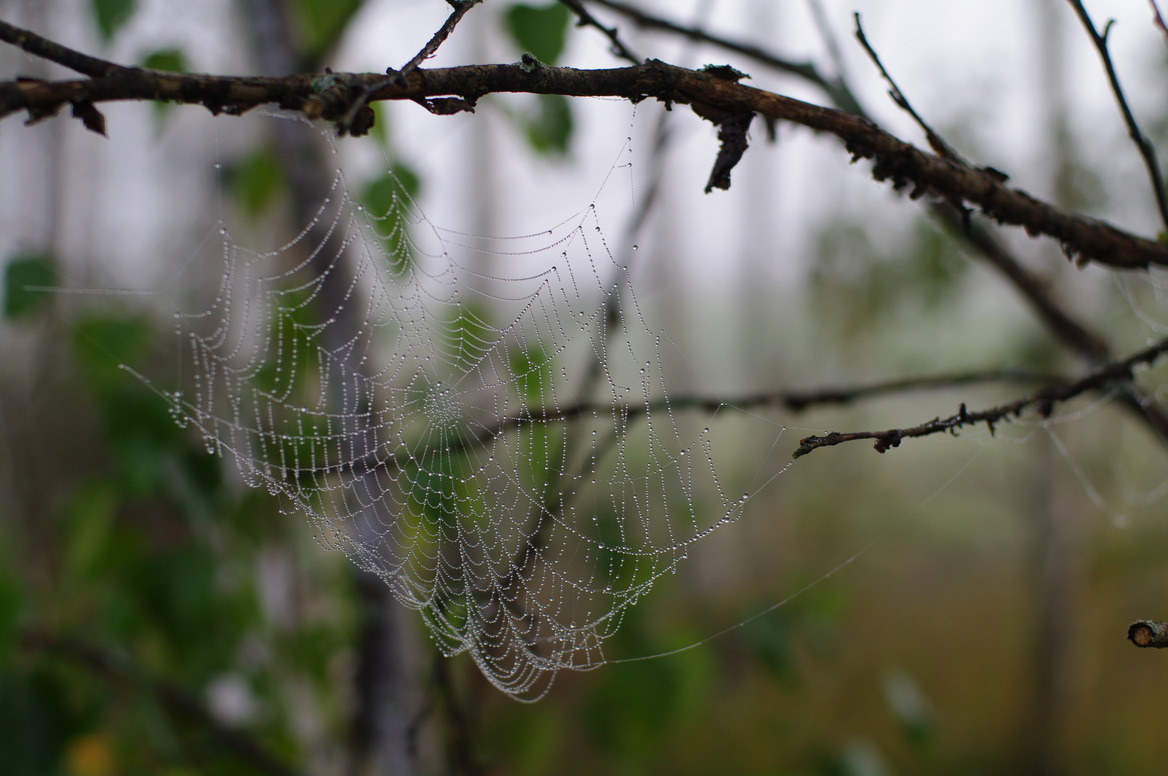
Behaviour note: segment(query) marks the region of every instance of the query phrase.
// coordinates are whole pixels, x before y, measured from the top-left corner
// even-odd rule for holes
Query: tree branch
[[[0,20],[0,41],[14,45],[33,55],[58,64],[93,78],[101,78],[130,69],[120,65],[84,54],[42,37],[30,31],[16,27]]]
[[[859,12],[854,12],[855,30],[855,36],[884,79],[889,84],[889,93],[896,105],[909,114],[924,132],[929,145],[938,156],[963,163],[965,161],[915,110],[890,74],[884,66],[878,55],[868,41],[863,29]]]
[[[1168,623],[1145,620],[1133,622],[1129,627],[1128,639],[1137,646],[1143,648],[1168,648]]]
[[[597,404],[582,402],[551,408],[530,408],[517,415],[505,417],[490,425],[482,425],[466,433],[454,443],[444,444],[444,453],[460,453],[469,449],[483,447],[507,432],[537,423],[569,422],[592,417],[619,417],[630,421],[663,411],[697,411],[713,414],[727,408],[744,410],[768,407],[781,407],[793,412],[802,412],[820,406],[844,406],[879,397],[992,383],[1036,383],[1052,386],[1064,385],[1066,381],[1055,375],[1024,370],[998,369],[895,379],[856,386],[830,386],[813,389],[775,390],[729,398],[694,395],[684,395],[637,404]],[[409,461],[423,459],[429,451],[423,450],[385,459],[378,455],[371,455],[354,465],[358,472],[372,471],[384,467],[398,471]],[[336,469],[318,468],[319,473],[333,473]]]
[[[1111,21],[1106,25],[1102,34],[1098,32],[1080,0],[1069,1],[1089,35],[1099,54],[1111,87],[1120,109],[1130,137],[1137,147],[1142,157],[1149,176],[1163,224],[1168,230],[1168,198],[1154,147],[1140,129],[1124,95],[1108,50],[1107,37],[1111,27]],[[1161,18],[1157,9],[1157,19]]]
[[[612,46],[612,52],[618,56],[634,64],[644,61],[630,50],[620,38],[618,29],[614,27],[606,27],[589,12],[579,0],[560,0],[560,2],[572,11],[578,18],[577,26],[591,26],[598,30],[607,37]]]
[[[349,134],[356,136],[365,135],[373,125],[375,117],[371,109],[366,108],[370,95],[378,89],[390,83],[403,85],[410,74],[416,70],[422,62],[433,56],[453,31],[464,15],[483,0],[446,0],[453,8],[452,12],[423,48],[399,70],[395,71],[391,68],[387,68],[387,76],[379,82],[366,84],[353,99],[344,117],[337,122],[337,130],[340,135]],[[426,102],[419,100],[422,105],[433,112],[442,112]]]
[[[1104,222],[1057,207],[1005,186],[1000,175],[923,152],[859,117],[746,86],[709,73],[653,62],[619,69],[585,70],[529,65],[481,65],[413,71],[404,84],[386,83],[386,76],[375,74],[298,75],[279,78],[211,76],[126,68],[104,78],[62,82],[17,81],[0,83],[0,118],[25,109],[33,122],[54,114],[63,106],[127,100],[157,100],[203,105],[214,112],[238,114],[265,103],[304,113],[309,119],[343,120],[357,98],[370,88],[369,100],[439,98],[444,110],[469,110],[485,93],[504,92],[620,97],[636,102],[652,97],[669,104],[689,104],[705,118],[756,113],[771,119],[788,121],[838,136],[855,159],[872,158],[874,176],[900,190],[912,185],[910,197],[930,196],[977,205],[987,216],[1002,223],[1023,226],[1030,235],[1045,234],[1059,241],[1065,253],[1083,263],[1093,261],[1116,269],[1145,269],[1153,265],[1168,266],[1168,245],[1127,233]]]
[[[859,106],[854,96],[844,83],[827,79],[811,62],[798,62],[780,57],[757,46],[743,43],[712,34],[702,28],[684,25],[656,16],[617,0],[587,0],[629,18],[639,27],[676,34],[696,42],[706,43],[747,57],[774,69],[795,75],[819,87],[835,105],[850,113],[861,113]]]
[[[970,413],[963,402],[957,413],[945,419],[937,418],[910,428],[846,433],[835,432],[821,436],[810,436],[803,439],[792,457],[800,457],[820,448],[863,439],[875,440],[874,448],[881,453],[898,446],[903,439],[926,436],[946,432],[953,434],[960,428],[985,423],[992,434],[996,424],[1020,416],[1029,409],[1035,409],[1041,418],[1049,417],[1055,405],[1089,392],[1103,391],[1118,384],[1130,385],[1133,380],[1133,371],[1136,366],[1150,365],[1168,351],[1167,338],[1122,360],[1105,366],[1072,383],[1050,386],[1018,400],[986,410]]]

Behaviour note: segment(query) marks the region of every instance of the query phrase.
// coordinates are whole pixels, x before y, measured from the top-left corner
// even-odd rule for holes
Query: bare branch
[[[712,34],[700,27],[683,25],[646,12],[619,0],[587,0],[607,8],[628,18],[640,27],[676,34],[691,40],[708,44],[745,56],[774,69],[795,75],[821,88],[834,105],[851,113],[860,113],[858,102],[846,86],[823,76],[813,64],[808,62],[798,62],[782,58],[760,47],[735,41]]]
[[[81,53],[31,32],[14,26],[0,20],[0,41],[14,45],[35,56],[56,63],[93,78],[102,78],[128,69],[120,65]]]
[[[559,1],[577,15],[578,19],[577,26],[590,26],[595,28],[608,38],[615,54],[633,64],[640,64],[643,60],[632,52],[620,38],[618,29],[614,27],[606,27],[585,8],[579,0],[561,0]]]
[[[890,135],[863,118],[746,86],[708,73],[680,68],[656,60],[626,68],[590,70],[523,65],[479,65],[410,72],[405,84],[386,83],[386,76],[371,74],[298,75],[281,78],[208,76],[127,68],[105,78],[62,82],[19,81],[0,83],[0,118],[25,109],[34,120],[44,118],[66,104],[123,100],[160,100],[203,105],[214,112],[241,113],[262,103],[302,112],[308,117],[337,121],[347,117],[355,100],[370,88],[369,100],[442,98],[446,109],[470,108],[482,95],[494,92],[519,92],[576,96],[618,96],[637,102],[650,96],[668,104],[688,104],[703,116],[757,113],[774,120],[785,120],[838,136],[855,159],[872,158],[874,178],[890,182],[898,191],[912,184],[911,197],[926,195],[977,205],[986,215],[1002,223],[1023,226],[1030,235],[1046,234],[1058,240],[1066,254],[1084,263],[1092,261],[1119,269],[1144,269],[1152,265],[1168,266],[1168,246],[1122,231],[1101,221],[1062,209],[1005,186],[1000,175],[926,153]]]
[[[1156,2],[1156,0],[1149,0],[1151,6],[1154,14],[1154,24],[1164,35],[1166,46],[1168,46],[1168,25],[1166,25],[1164,19]]]
[[[1168,351],[1168,338],[1119,361],[1112,363],[1092,372],[1078,381],[1047,387],[1021,399],[983,411],[969,412],[963,402],[956,414],[943,419],[937,418],[910,428],[842,433],[836,432],[821,436],[810,436],[803,439],[793,456],[800,457],[820,448],[863,439],[875,440],[874,448],[881,453],[898,446],[903,439],[919,437],[946,432],[954,434],[961,428],[985,423],[992,434],[996,424],[1021,416],[1025,411],[1033,409],[1043,418],[1049,417],[1056,405],[1090,392],[1104,391],[1118,385],[1131,385],[1134,367],[1151,364]]]
[[[969,221],[964,210],[942,200],[931,203],[932,213],[955,237],[969,245],[986,261],[1004,275],[1035,310],[1040,318],[1058,339],[1078,355],[1097,361],[1107,358],[1110,350],[1103,338],[1091,330],[1060,305],[1045,282],[1019,262],[985,226]],[[863,117],[870,117],[842,79],[829,81],[820,75],[812,65],[793,64],[758,48],[709,34],[701,30],[684,28],[614,1],[593,0],[642,22],[644,26],[678,33],[746,56],[765,65],[773,66],[803,78],[822,88],[836,107]],[[809,0],[816,19],[839,70],[841,57],[822,16],[822,8],[816,0]]]
[[[1107,38],[1112,22],[1106,25],[1102,34],[1098,32],[1080,0],[1068,0],[1078,16],[1099,53],[1111,86],[1131,138],[1136,145],[1142,157],[1150,179],[1163,224],[1168,230],[1168,197],[1153,145],[1141,131],[1123,93],[1108,49]]]
[[[444,23],[421,50],[398,71],[388,68],[386,78],[379,82],[365,85],[353,99],[351,105],[343,118],[336,123],[339,135],[350,134],[356,136],[365,135],[372,126],[375,119],[372,110],[366,107],[372,93],[383,86],[393,83],[404,85],[409,75],[416,70],[423,61],[433,56],[444,41],[448,38],[464,15],[483,0],[446,0],[454,9]],[[454,112],[458,111],[447,111],[427,101],[419,100],[421,104],[433,113]]]
[[[404,83],[406,78],[419,67],[421,63],[435,54],[440,46],[450,35],[466,13],[483,0],[446,0],[454,9],[442,26],[419,52],[396,73],[391,73],[400,83]]]
[[[934,152],[943,157],[966,164],[965,160],[950,147],[915,110],[882,63],[878,55],[868,41],[862,27],[860,12],[853,12],[856,27],[855,36],[890,87],[889,93],[896,105],[910,115],[925,133],[927,141]]]
[[[1168,648],[1168,623],[1148,620],[1134,622],[1129,626],[1128,639],[1139,648]]]
[[[1060,342],[1081,357],[1097,362],[1108,357],[1110,348],[1102,337],[1077,320],[1054,299],[1049,285],[1015,258],[987,227],[977,223],[969,223],[954,208],[943,202],[936,202],[931,208],[936,218],[957,238],[963,241],[976,251],[982,259],[999,271],[1030,305],[1041,320]]]

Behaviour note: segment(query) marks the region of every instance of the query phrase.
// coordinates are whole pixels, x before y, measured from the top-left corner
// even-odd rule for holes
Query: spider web
[[[318,541],[382,578],[402,604],[419,612],[438,648],[447,656],[466,651],[493,685],[522,700],[542,697],[560,669],[588,669],[604,663],[604,642],[618,629],[626,612],[683,559],[693,543],[741,514],[748,497],[725,492],[707,419],[685,417],[670,401],[661,360],[662,335],[647,324],[630,282],[630,269],[619,261],[605,239],[596,200],[558,226],[537,234],[495,240],[444,229],[428,220],[399,184],[387,213],[370,214],[351,197],[339,172],[313,223],[289,244],[269,252],[248,251],[220,226],[223,270],[217,298],[205,311],[175,315],[183,362],[193,365],[193,394],[163,391],[176,422],[199,430],[208,452],[229,458],[248,486],[265,488],[314,524]]]

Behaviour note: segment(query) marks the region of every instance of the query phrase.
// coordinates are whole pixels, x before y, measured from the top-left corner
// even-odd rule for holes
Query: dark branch
[[[33,55],[61,65],[84,75],[94,78],[103,78],[128,69],[120,65],[87,55],[0,20],[0,41],[14,45]]]
[[[405,79],[412,73],[427,59],[433,56],[453,31],[464,15],[483,0],[447,0],[454,9],[450,15],[441,27],[418,53],[398,71],[394,74],[400,83],[404,83]]]
[[[1146,620],[1133,622],[1129,627],[1128,638],[1132,643],[1141,648],[1168,648],[1168,623]]]
[[[961,428],[985,423],[992,434],[996,424],[1021,416],[1025,411],[1033,409],[1043,418],[1049,417],[1056,405],[1090,392],[1100,392],[1119,385],[1130,385],[1133,379],[1133,368],[1143,365],[1150,365],[1168,350],[1168,338],[1121,361],[1110,364],[1092,372],[1078,381],[1047,387],[1021,399],[983,411],[969,412],[963,403],[956,414],[944,419],[937,418],[910,428],[843,433],[835,432],[821,436],[810,436],[802,439],[793,457],[805,455],[816,449],[864,439],[874,440],[877,453],[899,446],[902,439],[920,437],[946,432],[954,434]]]
[[[359,136],[367,133],[372,126],[374,118],[371,110],[367,110],[367,104],[372,93],[383,86],[393,83],[404,85],[409,75],[415,71],[423,61],[433,56],[441,45],[451,34],[464,15],[483,0],[447,0],[454,9],[443,24],[420,51],[397,72],[387,67],[387,77],[378,83],[366,84],[355,97],[344,118],[337,123],[338,133]],[[441,108],[437,108],[425,101],[418,101],[434,113],[442,113]]]
[[[1030,235],[1047,234],[1060,242],[1065,253],[1084,263],[1094,261],[1114,268],[1134,269],[1168,265],[1168,246],[1124,232],[1106,223],[1044,202],[1004,185],[999,175],[920,151],[857,116],[742,85],[707,73],[654,61],[626,68],[595,70],[514,65],[482,65],[413,71],[404,84],[388,83],[382,74],[297,75],[283,78],[235,77],[183,74],[127,68],[105,78],[62,82],[19,81],[0,83],[0,118],[25,109],[34,120],[44,118],[67,104],[124,100],[156,100],[203,105],[214,112],[241,113],[258,105],[272,104],[316,118],[339,122],[349,114],[354,100],[372,86],[369,100],[448,98],[458,96],[456,102],[470,106],[483,95],[495,92],[519,92],[576,96],[617,96],[635,102],[651,97],[670,104],[689,104],[704,115],[757,113],[773,120],[785,120],[838,136],[855,159],[872,158],[874,178],[890,182],[898,190],[910,186],[913,194],[971,203],[998,222],[1023,226]]]
[[[168,712],[205,730],[212,735],[219,746],[248,763],[259,772],[281,776],[295,776],[299,772],[284,763],[249,735],[226,726],[208,712],[204,705],[180,687],[163,679],[151,676],[127,661],[93,644],[39,630],[29,630],[19,636],[19,645],[24,650],[71,663],[107,680],[123,686],[148,692],[154,696]]]
[[[1052,295],[1049,285],[1018,261],[984,224],[966,222],[956,210],[943,202],[936,202],[932,207],[935,217],[958,239],[963,241],[976,251],[982,259],[999,271],[1027,301],[1042,321],[1058,340],[1078,355],[1095,363],[1109,357],[1109,346],[1101,336],[1087,328],[1059,305]]]
[[[862,27],[860,13],[855,11],[854,18],[856,27],[855,36],[890,87],[889,93],[896,105],[909,114],[925,133],[929,145],[938,156],[966,164],[966,163],[932,128],[915,110],[882,63],[878,55],[868,41]]]
[[[560,2],[572,11],[578,18],[577,26],[590,26],[595,28],[607,37],[611,44],[613,53],[633,64],[640,64],[643,60],[632,52],[620,38],[618,29],[614,27],[606,27],[589,12],[579,0],[560,0]]]
[[[823,76],[812,63],[787,60],[756,46],[735,41],[712,34],[702,28],[679,24],[651,14],[618,0],[587,0],[623,15],[640,27],[676,34],[693,41],[705,43],[745,56],[774,69],[795,75],[821,88],[833,104],[850,113],[860,113],[858,103],[846,86]]]
[[[1168,45],[1168,25],[1166,25],[1164,19],[1156,2],[1156,0],[1149,0],[1154,16],[1153,21],[1155,25],[1163,34],[1165,38],[1166,45]]]
[[[1111,26],[1109,21],[1102,34],[1098,32],[1080,0],[1069,0],[1099,53],[1111,86],[1131,138],[1136,145],[1142,157],[1152,185],[1163,224],[1168,230],[1168,198],[1154,148],[1149,140],[1141,131],[1124,95],[1108,50],[1107,36]],[[1160,15],[1157,9],[1157,20]]]
[[[950,231],[953,236],[969,245],[986,261],[1004,275],[1029,303],[1056,338],[1077,354],[1096,362],[1107,358],[1110,350],[1103,338],[1078,321],[1056,301],[1047,283],[1019,262],[985,226],[969,221],[961,209],[956,209],[943,199],[932,203],[931,211]],[[868,115],[843,80],[828,81],[810,64],[793,64],[758,48],[705,33],[703,30],[684,28],[614,1],[594,0],[649,27],[678,33],[746,56],[762,64],[775,67],[798,76],[821,88],[836,107],[862,117]],[[811,4],[825,40],[838,64],[840,57],[823,19],[820,5],[813,0]]]

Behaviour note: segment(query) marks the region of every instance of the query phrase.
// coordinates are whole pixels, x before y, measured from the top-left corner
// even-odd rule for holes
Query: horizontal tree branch
[[[839,107],[851,113],[860,114],[859,106],[849,89],[839,80],[831,80],[821,74],[814,63],[790,60],[780,57],[760,47],[713,34],[701,27],[680,24],[650,13],[619,0],[588,0],[588,2],[605,7],[628,18],[638,27],[678,35],[692,41],[709,44],[749,58],[774,69],[797,76],[817,86]]]
[[[579,403],[553,408],[531,408],[519,414],[505,417],[490,425],[481,425],[476,429],[467,429],[458,440],[443,440],[442,454],[460,453],[487,445],[505,433],[533,424],[569,422],[595,417],[619,417],[626,421],[632,421],[665,411],[693,411],[713,414],[725,409],[784,408],[793,412],[803,412],[815,407],[848,405],[872,399],[909,393],[997,383],[1022,383],[1052,385],[1064,385],[1066,380],[1056,375],[1026,370],[995,369],[903,378],[852,386],[832,386],[802,390],[796,389],[776,390],[728,398],[693,395],[682,395],[635,404]],[[322,474],[355,468],[359,473],[384,468],[399,470],[409,462],[425,460],[432,451],[423,449],[385,459],[375,453],[355,462],[315,469],[313,473]],[[199,416],[191,406],[190,418],[197,424]]]
[[[985,423],[992,435],[996,424],[1021,416],[1025,411],[1033,409],[1043,418],[1049,417],[1055,405],[1087,393],[1103,391],[1118,385],[1130,385],[1133,380],[1133,370],[1138,366],[1149,366],[1168,351],[1167,338],[1120,361],[1109,364],[1090,373],[1078,381],[1046,387],[1026,397],[983,411],[969,412],[963,402],[956,414],[943,419],[937,418],[910,428],[894,429],[884,431],[840,432],[803,438],[793,456],[797,458],[818,449],[858,440],[875,440],[874,450],[881,453],[898,446],[903,439],[921,437],[944,432],[955,434],[960,428]]]
[[[978,206],[987,216],[1002,223],[1023,226],[1030,235],[1045,234],[1059,241],[1065,253],[1083,263],[1092,261],[1120,269],[1145,269],[1152,265],[1168,266],[1168,245],[1127,233],[1099,220],[1046,203],[1004,185],[1000,175],[922,151],[857,116],[746,86],[713,72],[689,70],[654,61],[625,68],[590,70],[549,67],[529,61],[413,71],[402,83],[379,74],[296,75],[277,78],[183,74],[124,67],[87,80],[47,82],[25,79],[0,83],[0,119],[24,109],[32,122],[51,116],[68,104],[95,123],[86,106],[108,101],[151,100],[203,105],[215,113],[239,114],[259,105],[271,104],[302,113],[309,118],[345,122],[356,100],[416,100],[438,113],[472,110],[476,101],[486,94],[501,92],[619,97],[636,102],[652,97],[667,104],[689,104],[699,115],[720,125],[728,119],[752,113],[798,124],[839,137],[854,159],[872,158],[874,178],[890,182],[898,190],[911,186],[911,197],[929,196]],[[0,21],[0,39],[19,42],[26,50],[59,61],[70,59],[56,43],[51,53],[45,41]]]

